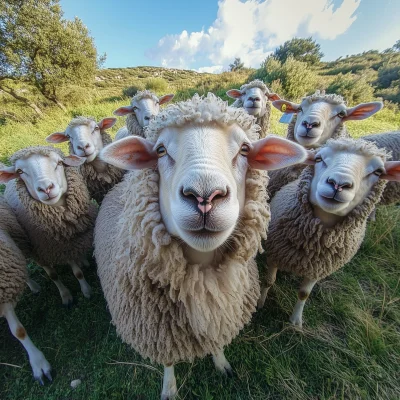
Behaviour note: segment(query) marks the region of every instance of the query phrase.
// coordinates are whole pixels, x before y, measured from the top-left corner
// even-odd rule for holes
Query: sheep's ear
[[[315,165],[315,155],[316,153],[312,151],[308,150],[306,150],[307,156],[303,163],[309,165]]]
[[[158,158],[157,154],[153,149],[154,144],[140,137],[131,136],[116,141],[104,147],[100,154],[100,158],[104,161],[119,168],[127,170],[133,170],[156,167]]]
[[[174,98],[175,95],[173,94],[169,94],[165,95],[159,98],[159,104],[161,105],[166,103],[170,101]]]
[[[71,154],[63,159],[64,165],[67,166],[71,166],[76,167],[82,165],[86,160],[86,158]]]
[[[10,180],[18,178],[19,176],[20,175],[15,172],[15,167],[13,166],[9,167],[0,167],[0,183],[4,184],[5,183],[9,182]]]
[[[227,96],[231,98],[236,99],[240,98],[242,95],[241,91],[236,89],[231,89],[233,90],[230,90],[226,92]]]
[[[382,174],[379,179],[384,179],[386,180],[400,182],[400,161],[389,161],[385,163],[385,166],[386,174]]]
[[[69,137],[67,136],[66,136],[65,132],[56,132],[46,137],[46,141],[50,143],[61,143],[67,141],[69,141]]]
[[[277,100],[272,102],[272,105],[276,108],[282,112],[287,113],[297,113],[300,106],[300,105],[295,103],[284,100]]]
[[[123,116],[134,113],[134,107],[132,106],[123,106],[114,111],[113,114],[119,116]]]
[[[295,164],[304,162],[307,157],[307,153],[305,149],[296,143],[290,141],[276,136],[271,136],[254,142],[248,156],[249,163],[252,168],[264,170],[274,170],[286,167]]]
[[[343,119],[342,117],[342,121],[355,120],[360,120],[365,119],[371,116],[383,108],[383,103],[381,102],[371,102],[369,103],[362,103],[356,106],[351,108],[347,108],[346,112],[347,114]]]
[[[281,100],[280,96],[278,94],[274,93],[269,93],[271,94],[266,94],[267,97],[269,101],[273,102],[274,101]]]
[[[106,118],[105,118],[98,123],[100,130],[105,130],[111,128],[115,124],[117,120],[116,118],[108,117]]]

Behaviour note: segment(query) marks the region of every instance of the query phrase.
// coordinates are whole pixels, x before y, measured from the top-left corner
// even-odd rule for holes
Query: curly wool
[[[302,101],[306,100],[310,103],[319,101],[323,101],[334,105],[345,104],[346,104],[345,100],[344,99],[341,95],[335,94],[326,94],[325,91],[315,90],[317,91],[313,94],[308,96],[305,96],[302,100]]]
[[[79,171],[86,183],[90,196],[100,205],[104,197],[116,184],[122,180],[125,171],[109,164],[106,165],[106,169],[103,171],[97,171],[92,163],[86,162],[79,167]],[[102,142],[104,147],[112,142],[110,135],[104,131],[101,131]],[[71,142],[69,142],[69,150],[70,154],[75,154]]]
[[[365,136],[364,135],[363,139],[375,143],[379,147],[384,148],[392,152],[392,159],[396,161],[400,161],[400,131],[395,132],[390,132]],[[387,205],[396,203],[400,202],[400,183],[398,182],[389,181],[385,189],[381,200],[380,205]]]
[[[190,265],[184,256],[180,241],[170,236],[163,223],[159,207],[159,173],[148,169],[143,171],[131,171],[106,197],[101,208],[95,231],[95,254],[98,266],[98,272],[113,321],[122,340],[131,345],[144,357],[148,357],[151,361],[166,364],[187,361],[213,353],[228,345],[250,319],[259,296],[258,269],[253,259],[258,250],[262,251],[261,240],[265,237],[270,215],[266,200],[267,175],[258,171],[249,171],[246,182],[247,198],[241,223],[229,240],[229,246],[217,262],[210,266]]]
[[[15,303],[24,290],[27,277],[26,262],[26,258],[30,253],[30,247],[28,239],[9,206],[8,206],[2,195],[0,197],[0,305],[6,303]]]
[[[94,225],[97,214],[97,207],[90,202],[90,198],[82,177],[76,168],[68,166],[65,170],[68,187],[66,194],[66,206],[52,207],[32,198],[22,180],[16,179],[7,184],[5,194],[6,199],[16,215],[19,222],[26,232],[33,247],[33,257],[39,264],[52,266],[72,262],[80,263],[85,255],[92,246]]]
[[[364,201],[349,213],[345,219],[331,228],[326,228],[318,218],[314,217],[312,205],[309,201],[309,194],[315,166],[308,166],[302,172],[298,180],[287,185],[279,191],[271,203],[271,221],[269,228],[267,245],[268,251],[267,257],[270,265],[277,266],[279,270],[290,272],[298,276],[319,280],[331,274],[349,262],[357,252],[365,235],[367,218],[379,202],[386,184],[385,180],[379,180]]]
[[[48,157],[50,156],[51,152],[57,153],[60,157],[64,158],[64,156],[61,150],[52,146],[45,146],[39,145],[41,146],[30,146],[19,150],[13,154],[10,158],[10,160],[11,164],[15,166],[16,161],[20,159],[25,159],[33,155],[38,154]]]

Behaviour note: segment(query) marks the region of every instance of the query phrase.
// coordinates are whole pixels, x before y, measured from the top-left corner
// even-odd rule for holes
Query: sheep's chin
[[[317,144],[320,138],[320,136],[315,137],[303,136],[296,134],[296,139],[299,144],[306,148],[310,147]]]
[[[347,214],[347,209],[349,206],[349,202],[340,202],[333,199],[330,199],[320,195],[318,192],[316,195],[316,200],[315,205],[327,213],[339,216],[343,216]]]
[[[87,156],[86,157],[86,162],[89,163],[95,160],[98,154],[97,150],[96,152],[95,150],[91,155]]]
[[[259,107],[253,107],[251,108],[245,108],[248,114],[249,114],[256,117],[260,115],[261,112],[261,108]]]
[[[200,252],[209,252],[215,250],[224,244],[231,234],[233,230],[233,227],[230,229],[218,232],[200,232],[184,230],[179,229],[179,235],[182,240],[190,247]]]
[[[44,204],[51,206],[55,206],[60,205],[57,203],[60,203],[62,199],[62,192],[60,191],[58,195],[49,199],[40,199],[39,201]]]

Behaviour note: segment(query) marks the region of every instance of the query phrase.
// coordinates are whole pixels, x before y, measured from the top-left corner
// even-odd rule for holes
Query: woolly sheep
[[[126,121],[126,126],[119,129],[114,140],[117,140],[133,135],[145,137],[144,128],[149,125],[150,120],[156,116],[160,111],[160,106],[172,100],[174,96],[174,94],[165,95],[159,98],[152,92],[148,90],[139,91],[132,97],[130,106],[123,106],[114,111],[114,114],[118,116],[127,116]]]
[[[225,93],[230,97],[237,100],[231,105],[234,107],[243,107],[248,113],[256,118],[256,123],[261,127],[260,134],[260,138],[265,138],[270,128],[271,106],[271,101],[279,100],[281,98],[276,94],[271,92],[265,84],[260,80],[253,80],[252,82],[242,85],[239,90],[233,88]]]
[[[51,367],[42,352],[33,344],[24,327],[19,320],[15,312],[15,307],[18,300],[24,289],[25,281],[27,280],[26,259],[26,253],[29,253],[29,241],[21,227],[18,223],[12,211],[1,194],[0,199],[0,317],[5,317],[8,323],[11,333],[17,338],[27,351],[33,374],[35,379],[44,384],[43,380],[45,375],[51,382]]]
[[[315,149],[326,143],[329,138],[336,139],[350,137],[344,123],[350,120],[360,120],[368,118],[380,110],[384,105],[380,102],[362,103],[350,108],[346,107],[343,97],[336,94],[326,94],[317,90],[314,94],[304,97],[299,105],[285,100],[279,100],[272,102],[273,106],[283,112],[295,114],[288,126],[287,139],[297,142],[307,149]],[[295,166],[280,170],[271,172],[268,190],[271,199],[277,191],[285,185],[297,179],[304,167],[303,165],[295,165]]]
[[[79,167],[80,171],[85,181],[89,191],[90,196],[100,205],[106,193],[117,183],[121,181],[124,171],[105,163],[99,159],[98,155],[104,146],[112,142],[111,137],[106,133],[106,129],[110,128],[116,123],[116,118],[105,118],[98,123],[94,119],[89,117],[80,116],[71,120],[67,128],[64,132],[57,132],[48,136],[46,140],[51,143],[59,143],[69,141],[69,149],[71,154],[86,158],[86,162]]]
[[[298,293],[298,300],[290,320],[295,325],[302,326],[302,314],[305,302],[316,282],[331,274],[349,262],[357,252],[365,235],[367,219],[373,209],[379,202],[388,179],[400,181],[400,162],[386,162],[388,155],[385,149],[379,149],[371,142],[346,138],[336,140],[330,139],[314,156],[313,164],[305,168],[297,180],[283,187],[272,200],[270,206],[272,216],[266,245],[268,266],[265,286],[260,297],[259,307],[263,306],[269,289],[275,281],[277,269],[287,271],[304,278]]]
[[[392,153],[392,159],[398,161],[400,160],[400,131],[393,132],[389,132],[365,136],[362,138],[365,140],[374,142],[379,148],[384,148]],[[396,203],[400,202],[400,183],[393,181],[388,183],[383,193],[382,198],[379,204],[387,205]]]
[[[164,365],[163,399],[172,398],[177,392],[173,364],[211,354],[218,370],[230,374],[231,368],[222,351],[250,320],[259,296],[258,270],[254,260],[257,250],[261,250],[261,240],[265,238],[270,214],[266,195],[267,173],[259,170],[276,168],[304,160],[306,153],[300,146],[277,137],[271,137],[257,141],[259,128],[243,109],[229,107],[225,102],[210,93],[204,99],[196,95],[190,100],[169,106],[149,123],[147,140],[137,137],[126,138],[112,143],[103,150],[102,159],[121,168],[133,170],[105,197],[95,226],[95,252],[100,280],[113,321],[121,338],[142,355]]]
[[[72,295],[60,280],[54,268],[55,265],[68,264],[72,267],[74,275],[78,280],[85,297],[90,297],[91,289],[84,277],[79,265],[87,263],[85,256],[92,246],[94,224],[97,213],[97,207],[91,203],[89,194],[82,177],[74,166],[80,166],[85,160],[75,155],[64,157],[60,150],[49,146],[34,146],[17,151],[10,159],[12,167],[0,168],[0,183],[7,183],[4,197],[15,213],[18,221],[25,230],[33,247],[33,258],[46,272],[58,288],[64,305],[72,305]]]

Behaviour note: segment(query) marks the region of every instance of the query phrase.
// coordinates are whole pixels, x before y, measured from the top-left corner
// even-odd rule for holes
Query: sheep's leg
[[[172,364],[170,365],[165,365],[164,368],[163,387],[162,389],[161,400],[169,400],[173,399],[176,395],[177,393],[177,389],[175,376],[174,371],[174,365]]]
[[[21,342],[28,354],[33,373],[34,378],[40,382],[40,384],[44,385],[44,375],[52,382],[51,372],[51,367],[43,354],[34,344],[29,337],[25,329],[19,320],[15,312],[13,304],[6,303],[0,306],[0,309],[7,320],[11,333]]]
[[[64,285],[59,278],[57,273],[53,267],[43,266],[42,267],[53,282],[54,282],[58,289],[62,300],[63,305],[67,306],[71,306],[73,302],[73,298],[70,292]]]
[[[260,309],[264,306],[267,296],[269,290],[275,282],[278,268],[275,266],[271,267],[267,267],[267,273],[266,277],[265,286],[262,286],[261,290],[261,294],[259,299],[258,301],[257,308]]]
[[[298,292],[298,300],[296,304],[292,314],[290,318],[290,321],[293,325],[301,327],[303,322],[302,318],[304,306],[307,299],[317,281],[311,279],[305,278],[301,284],[300,288]]]
[[[32,293],[36,294],[40,292],[41,288],[39,284],[30,278],[29,277],[26,281],[26,282]]]
[[[72,262],[70,262],[74,275],[77,278],[81,288],[81,290],[83,294],[86,298],[90,298],[92,291],[91,287],[90,287],[85,278],[81,269],[76,263]]]
[[[233,372],[232,368],[230,364],[227,360],[222,349],[219,352],[213,355],[212,356],[214,364],[217,370],[219,371],[226,376],[233,377]]]
[[[82,265],[85,267],[90,267],[90,263],[89,262],[85,257],[82,261]]]

